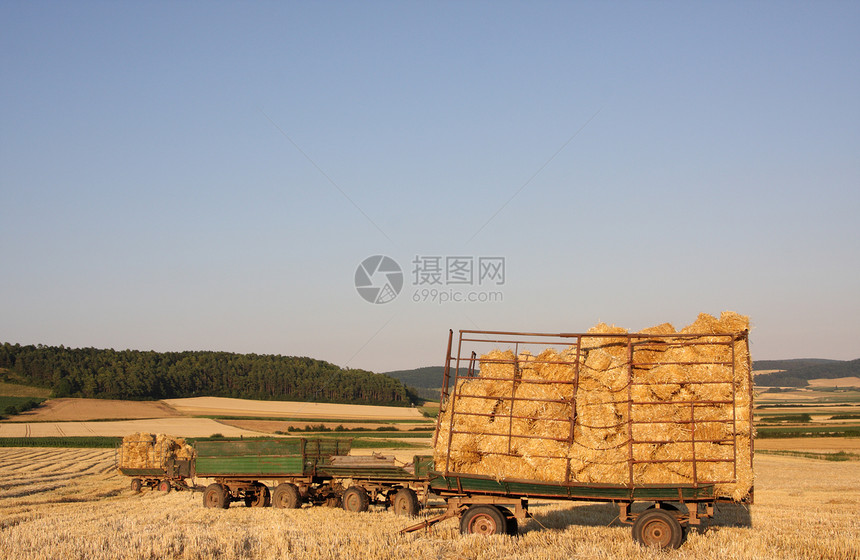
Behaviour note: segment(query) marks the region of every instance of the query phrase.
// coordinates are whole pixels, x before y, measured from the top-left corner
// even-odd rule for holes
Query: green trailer
[[[430,457],[419,457],[406,467],[396,465],[394,459],[380,456],[348,456],[352,440],[331,438],[274,438],[270,439],[240,439],[204,441],[195,443],[197,477],[214,479],[206,488],[203,497],[204,506],[210,508],[227,508],[233,501],[242,501],[250,507],[298,508],[305,504],[335,506],[342,505],[347,511],[366,511],[371,503],[383,502],[401,513],[412,515],[418,512],[418,492],[423,490],[430,465]]]

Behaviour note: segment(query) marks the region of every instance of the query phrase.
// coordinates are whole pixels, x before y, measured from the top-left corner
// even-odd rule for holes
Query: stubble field
[[[333,558],[403,559],[440,558],[479,559],[517,558],[528,559],[583,558],[678,559],[721,558],[754,559],[787,558],[860,559],[860,462],[833,462],[770,456],[756,457],[756,503],[749,512],[735,505],[719,510],[715,525],[703,534],[691,533],[681,549],[665,553],[641,548],[632,541],[629,528],[612,523],[617,511],[612,505],[535,502],[532,508],[535,518],[522,525],[520,537],[462,537],[452,519],[429,531],[403,536],[396,531],[411,522],[379,508],[361,515],[324,507],[287,510],[242,507],[234,503],[229,510],[204,510],[200,493],[183,492],[134,494],[128,489],[128,480],[113,471],[113,450],[28,449],[0,448],[0,559],[215,559]]]

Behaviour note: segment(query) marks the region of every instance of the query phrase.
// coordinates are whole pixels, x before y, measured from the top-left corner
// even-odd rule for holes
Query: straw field
[[[200,493],[146,491],[137,495],[128,490],[128,479],[114,473],[112,450],[0,449],[0,559],[112,560],[117,559],[332,559],[348,557],[373,559],[534,559],[577,558],[686,559],[715,558],[752,560],[817,558],[847,560],[860,558],[860,462],[841,463],[778,457],[756,457],[756,503],[749,512],[735,505],[718,512],[717,525],[702,534],[692,533],[681,549],[664,553],[642,548],[632,542],[629,527],[611,525],[617,511],[611,505],[535,502],[532,508],[535,518],[522,525],[519,538],[503,537],[460,536],[453,519],[424,534],[400,535],[396,531],[409,522],[379,508],[361,515],[323,507],[294,510],[232,506],[227,510],[204,510]]]

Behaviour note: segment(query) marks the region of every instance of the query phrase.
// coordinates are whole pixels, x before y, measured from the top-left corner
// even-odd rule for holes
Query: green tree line
[[[51,389],[54,397],[76,397],[130,399],[138,400],[203,396],[215,396],[269,400],[284,400],[393,405],[410,405],[412,395],[399,380],[364,370],[342,368],[327,362],[304,357],[246,354],[206,351],[166,352],[85,348],[77,349],[40,345],[26,345],[3,343],[0,347],[0,366],[24,383]]]

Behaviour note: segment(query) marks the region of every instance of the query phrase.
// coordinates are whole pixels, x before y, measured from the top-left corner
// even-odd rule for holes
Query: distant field
[[[260,420],[252,419],[231,419],[225,418],[218,421],[223,424],[249,430],[265,433],[288,432],[291,428],[301,430],[310,424],[315,426],[321,425],[328,429],[333,430],[340,426],[347,428],[344,433],[356,428],[369,429],[374,430],[380,428],[409,431],[425,424],[411,423],[375,423],[371,421],[358,423],[354,422],[341,423],[336,421],[328,422],[292,421]],[[436,426],[428,422],[426,427]],[[300,435],[302,431],[296,431],[294,435]]]
[[[109,419],[137,419],[178,417],[182,415],[170,407],[159,401],[131,401],[100,399],[63,398],[48,400],[38,408],[15,417],[15,421],[49,422],[83,421]]]
[[[849,387],[856,388],[860,388],[860,377],[842,377],[844,378],[822,379],[815,379],[809,380],[809,385],[813,387],[841,387],[845,388]]]
[[[776,438],[756,439],[755,444],[755,450],[785,450],[798,451],[802,450],[816,452],[833,452],[842,451],[854,453],[860,452],[860,438],[856,437],[853,438],[812,437],[808,438]]]
[[[31,397],[48,398],[52,390],[5,382],[0,382],[0,396]]]
[[[222,424],[212,419],[200,418],[174,417],[173,418],[147,419],[120,421],[82,422],[45,422],[23,423],[0,422],[0,437],[56,437],[79,436],[123,436],[138,432],[161,433],[184,437],[207,437],[219,433],[228,437],[251,436],[259,436],[261,433]]]
[[[193,416],[230,415],[236,416],[299,417],[311,419],[318,418],[332,419],[336,418],[370,420],[397,420],[422,419],[419,409],[414,408],[303,402],[277,401],[261,401],[215,397],[195,397],[180,399],[167,399],[163,401],[180,413]]]

